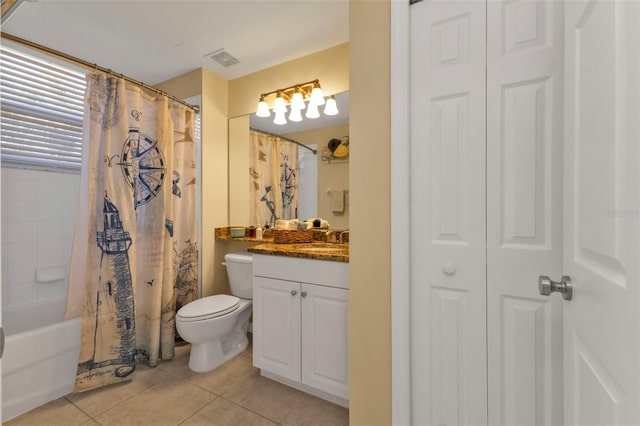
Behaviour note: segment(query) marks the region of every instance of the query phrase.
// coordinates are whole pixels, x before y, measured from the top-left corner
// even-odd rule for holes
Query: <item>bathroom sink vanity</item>
[[[254,253],[253,274],[253,364],[260,369],[264,376],[346,407],[348,407],[348,322],[349,307],[348,262]]]

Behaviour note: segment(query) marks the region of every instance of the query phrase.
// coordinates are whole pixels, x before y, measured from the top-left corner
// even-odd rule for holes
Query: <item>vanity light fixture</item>
[[[275,113],[274,123],[279,125],[283,125],[287,123],[287,121],[285,117],[285,112],[277,112],[279,113]]]
[[[291,106],[292,111],[295,110],[300,110],[305,109],[306,106],[304,101],[304,97],[302,93],[298,87],[296,87],[292,97]]]
[[[314,119],[319,117],[320,116],[317,105],[311,102],[310,103],[308,107],[305,116],[307,118]]]
[[[337,108],[337,104],[334,95],[331,95],[326,101],[325,107],[324,110],[324,114],[330,116],[337,115],[339,112]]]
[[[259,117],[270,117],[269,105],[266,100],[268,97],[275,96],[273,103],[273,111],[275,114],[274,123],[283,125],[287,123],[285,116],[287,112],[287,103],[290,107],[290,113],[288,119],[291,121],[302,121],[302,115],[301,110],[306,109],[305,117],[312,119],[321,116],[317,106],[326,105],[323,111],[325,115],[336,115],[339,113],[334,96],[332,94],[326,102],[318,79],[317,79],[303,83],[261,94],[256,114]],[[305,105],[305,101],[308,101],[308,105]]]
[[[275,99],[274,104],[273,110],[275,114],[282,113],[286,113],[286,105],[285,100],[282,95],[281,93],[278,93]]]
[[[269,117],[270,113],[268,103],[264,100],[264,96],[261,96],[260,99],[257,110],[256,115],[259,117]]]
[[[290,110],[291,108],[291,111],[288,118],[289,120],[294,122],[298,122],[302,121],[302,119],[301,110],[297,108],[296,109],[292,103]]]

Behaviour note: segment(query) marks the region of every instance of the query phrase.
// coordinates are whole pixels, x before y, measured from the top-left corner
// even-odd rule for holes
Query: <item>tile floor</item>
[[[140,365],[134,379],[130,382],[63,397],[6,422],[4,426],[69,426],[84,425],[151,426],[260,425],[348,425],[348,410],[336,405],[260,376],[259,370],[253,367],[251,348],[210,373],[195,373],[188,369],[189,345],[176,347],[176,356],[173,360],[160,363],[155,369]]]

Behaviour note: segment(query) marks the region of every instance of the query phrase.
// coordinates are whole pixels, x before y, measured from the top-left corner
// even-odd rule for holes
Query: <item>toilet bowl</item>
[[[232,295],[219,294],[198,299],[182,307],[176,314],[176,323],[177,331],[184,340],[192,345],[189,360],[189,368],[196,372],[204,372],[212,370],[243,351],[248,347],[248,340],[247,336],[248,322],[251,312],[253,258],[251,253],[247,252],[225,254],[225,261]]]

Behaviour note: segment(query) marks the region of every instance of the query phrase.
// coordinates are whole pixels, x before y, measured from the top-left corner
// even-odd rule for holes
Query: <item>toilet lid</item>
[[[201,298],[189,303],[181,308],[177,313],[177,317],[185,321],[198,321],[218,317],[233,311],[238,308],[240,300],[238,297],[221,294]]]

